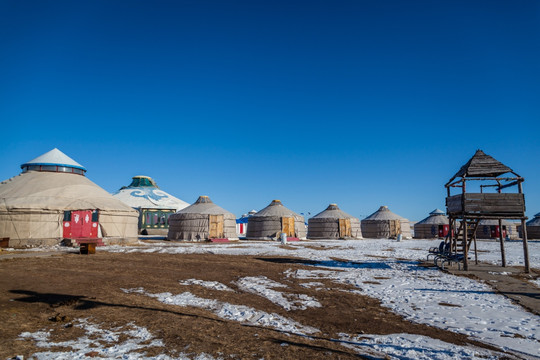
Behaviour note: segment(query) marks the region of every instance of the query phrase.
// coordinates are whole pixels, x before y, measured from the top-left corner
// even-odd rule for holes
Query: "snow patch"
[[[219,282],[215,281],[207,281],[195,279],[189,279],[185,280],[179,281],[180,285],[198,285],[207,288],[220,291],[229,291],[233,292],[234,290],[227,286]]]
[[[154,294],[146,292],[143,288],[138,288],[134,289],[121,289],[127,293],[136,293],[155,298],[159,301],[166,304],[187,307],[195,307],[210,311],[221,318],[246,324],[272,328],[280,331],[293,333],[301,335],[315,334],[320,330],[309,326],[305,326],[297,322],[274,313],[269,313],[246,306],[242,305],[236,305],[212,299],[205,299],[188,292],[175,295],[168,293],[164,293]]]
[[[341,343],[344,346],[356,350],[358,354],[368,355],[379,357],[390,356],[397,359],[440,360],[463,359],[474,359],[478,358],[487,359],[498,359],[502,354],[472,346],[460,346],[425,336],[400,333],[402,334],[380,335],[362,335],[354,337],[344,334],[339,334]]]
[[[39,352],[32,355],[31,357],[39,360],[70,359],[87,359],[86,353],[97,352],[100,358],[147,359],[152,359],[167,360],[171,358],[166,355],[160,355],[156,357],[149,357],[141,350],[158,347],[164,347],[163,341],[154,338],[153,336],[146,328],[137,326],[132,323],[113,329],[105,329],[96,324],[90,322],[86,319],[79,319],[73,326],[83,329],[86,335],[74,340],[56,342],[51,340],[52,330],[42,330],[35,332],[24,332],[19,335],[20,340],[34,341],[37,347],[49,349],[48,351]],[[125,336],[125,340],[118,342],[121,335]],[[63,351],[60,349],[70,348],[73,350]],[[181,359],[188,359],[186,356]]]
[[[278,288],[287,288],[287,285],[271,280],[264,276],[257,277],[246,277],[239,279],[236,283],[241,290],[255,294],[264,297],[287,310],[304,310],[308,308],[321,307],[321,304],[316,299],[305,294],[298,294],[284,293],[273,289]]]

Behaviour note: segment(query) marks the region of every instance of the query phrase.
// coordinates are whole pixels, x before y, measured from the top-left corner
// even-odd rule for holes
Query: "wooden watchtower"
[[[521,219],[525,268],[526,273],[530,271],[528,252],[525,209],[525,202],[522,185],[524,179],[508,167],[482,151],[478,149],[473,157],[453,176],[445,186],[447,190],[446,206],[449,219],[451,248],[454,253],[463,253],[464,270],[468,270],[468,253],[471,245],[474,241],[475,258],[476,264],[478,261],[476,243],[476,233],[479,221],[483,219],[497,219],[499,223],[499,238],[501,250],[502,266],[506,266],[503,234],[502,219]],[[452,195],[451,193],[454,188],[462,189],[459,194]]]

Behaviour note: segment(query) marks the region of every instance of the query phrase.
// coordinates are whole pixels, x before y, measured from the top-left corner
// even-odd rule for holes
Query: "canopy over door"
[[[296,236],[295,235],[294,224],[295,226],[294,218],[292,217],[282,217],[282,232],[287,234],[287,236],[292,237]]]
[[[352,236],[352,232],[351,223],[350,219],[339,219],[339,237],[341,238],[350,237]]]
[[[224,236],[224,215],[209,215],[209,238],[212,239],[219,238],[223,238]]]

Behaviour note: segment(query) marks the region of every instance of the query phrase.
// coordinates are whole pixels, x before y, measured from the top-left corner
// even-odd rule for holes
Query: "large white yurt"
[[[180,210],[189,206],[188,203],[175,197],[160,189],[151,177],[138,175],[133,177],[130,185],[123,187],[116,193],[113,196],[133,208],[139,212],[139,232],[144,235],[148,235],[161,234],[166,235],[168,231],[168,222],[169,216]]]
[[[102,238],[107,243],[136,240],[138,213],[128,206],[88,179],[85,175],[87,169],[57,149],[54,149],[28,162],[21,165],[22,173],[0,183],[0,238],[9,238],[9,247],[26,247],[57,244],[64,238],[78,239],[87,238]]]
[[[527,238],[530,239],[540,239],[540,213],[537,213],[534,218],[529,221],[526,223],[527,231]]]
[[[308,220],[308,225],[307,238],[312,239],[362,239],[359,219],[342,211],[337,204],[330,204],[326,209]]]
[[[208,196],[200,196],[195,203],[169,216],[169,221],[168,240],[174,240],[197,241],[220,240],[237,240],[238,238],[236,231],[236,222],[235,215],[213,203]]]
[[[246,235],[247,239],[273,240],[279,239],[281,233],[286,233],[288,237],[302,239],[306,239],[306,229],[304,217],[285,207],[280,200],[273,200],[268,206],[249,217]]]
[[[403,238],[411,238],[411,228],[409,220],[391,212],[387,206],[381,206],[378,210],[361,221],[361,230],[364,238],[396,238],[400,233]]]
[[[414,238],[422,239],[426,239],[443,238],[447,236],[449,232],[449,220],[444,211],[436,209],[430,212],[428,217],[419,222],[414,225]]]
[[[479,221],[478,226],[476,232],[476,239],[499,239],[500,234],[499,229],[499,221],[496,219],[483,219]],[[517,223],[508,220],[502,219],[503,233],[503,238],[515,240],[519,239],[519,235],[517,227]]]

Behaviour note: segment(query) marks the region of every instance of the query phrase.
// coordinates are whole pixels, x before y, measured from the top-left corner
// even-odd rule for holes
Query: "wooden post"
[[[526,225],[526,221],[524,218],[521,220],[522,228],[523,245],[524,253],[525,267],[525,271],[526,273],[530,273],[529,255],[528,251],[527,232]]]
[[[506,267],[506,262],[505,251],[503,235],[502,219],[498,219],[499,229],[499,238],[501,251],[502,267]]]
[[[475,255],[475,264],[478,265],[478,261],[477,248],[477,241],[476,234],[473,234],[474,245]]]
[[[464,260],[463,258],[464,264],[464,270],[467,271],[468,271],[469,267],[468,266],[468,260],[467,237],[468,233],[467,220],[464,216],[463,220],[464,224],[463,241],[463,248]]]
[[[526,273],[530,273],[529,253],[528,252],[527,232],[526,223],[526,218],[522,218],[521,220],[522,228],[523,248],[524,250],[525,270]],[[523,192],[523,189],[522,184],[523,180],[521,178],[521,181],[518,181],[518,189],[520,194],[524,193]]]

